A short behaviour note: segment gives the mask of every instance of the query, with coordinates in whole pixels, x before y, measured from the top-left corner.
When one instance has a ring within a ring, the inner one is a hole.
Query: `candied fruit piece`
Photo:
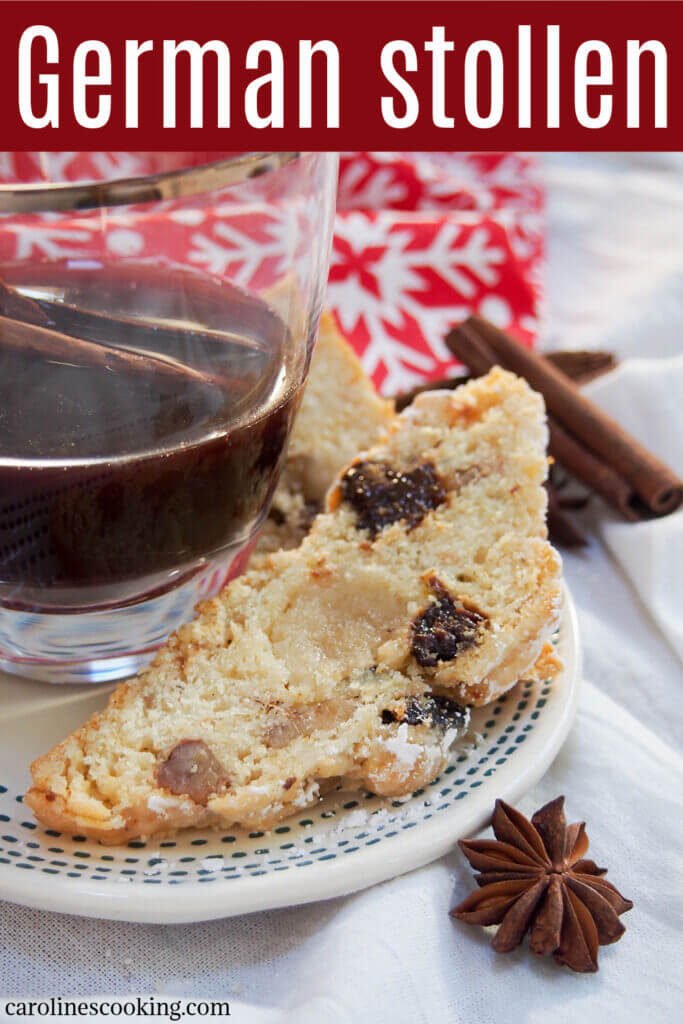
[[[185,739],[174,746],[166,760],[157,766],[156,775],[157,784],[177,795],[187,795],[197,804],[206,805],[210,797],[229,787],[229,778],[223,766],[203,740]]]

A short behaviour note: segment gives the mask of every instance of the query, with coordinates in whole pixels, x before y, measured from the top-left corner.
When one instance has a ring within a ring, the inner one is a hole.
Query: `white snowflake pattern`
[[[0,181],[5,182],[11,182],[16,180],[17,176],[15,161],[15,154],[12,152],[3,152],[0,152]]]
[[[408,191],[405,184],[397,180],[394,170],[387,167],[379,168],[363,182],[363,178],[367,176],[369,168],[366,162],[354,161],[343,166],[340,171],[338,194],[338,208],[379,209],[388,205],[404,201],[407,197]]]
[[[47,223],[28,224],[24,223],[7,223],[2,226],[4,231],[14,234],[16,239],[15,258],[19,260],[26,259],[37,254],[53,259],[61,259],[85,255],[83,245],[89,241],[92,233],[86,230],[67,228],[59,228]],[[69,245],[73,242],[81,243],[79,246]]]
[[[230,208],[230,218],[213,222],[211,234],[196,231],[191,238],[193,248],[188,252],[188,259],[192,262],[202,265],[212,274],[223,275],[231,267],[230,278],[241,287],[249,287],[266,260],[274,260],[273,278],[279,278],[287,272],[292,258],[292,248],[297,236],[286,213],[279,215],[270,210],[259,218],[260,236],[256,238],[246,230],[239,227],[239,217],[254,213],[253,208]]]
[[[415,235],[410,229],[389,231],[386,217],[371,218],[359,212],[337,218],[328,297],[345,331],[351,335],[363,321],[369,340],[362,354],[364,369],[372,377],[382,366],[386,372],[382,387],[388,394],[409,387],[441,362],[450,358],[442,339],[453,322],[467,315],[468,307],[453,301],[452,294],[445,305],[427,305],[419,300],[427,288],[420,269],[428,268],[439,275],[453,291],[468,300],[476,291],[474,280],[491,289],[499,281],[499,266],[505,259],[504,251],[491,244],[486,228],[475,228],[464,238],[463,223],[444,220],[428,248],[411,248]],[[419,323],[431,355],[395,337],[405,326],[407,316]]]
[[[494,193],[483,176],[466,159],[449,160],[450,154],[415,153],[414,156],[417,174],[424,185],[424,191],[418,202],[418,209],[432,209],[443,205],[444,201],[451,200],[455,194],[463,192],[467,193],[478,210],[485,211],[492,209],[495,204]]]
[[[488,231],[484,228],[475,228],[463,244],[459,244],[463,225],[470,218],[462,218],[459,222],[455,220],[446,221],[440,229],[428,251],[428,265],[436,270],[439,274],[454,290],[466,297],[472,296],[476,289],[471,277],[492,288],[497,284],[500,278],[498,268],[504,262],[505,254],[501,249],[491,245]]]
[[[68,152],[49,152],[35,154],[41,173],[41,177],[46,181],[61,182],[69,180],[68,168],[78,154],[77,152]]]
[[[142,154],[125,152],[93,152],[90,156],[99,178],[105,179],[115,177],[132,177],[145,174],[150,170]]]

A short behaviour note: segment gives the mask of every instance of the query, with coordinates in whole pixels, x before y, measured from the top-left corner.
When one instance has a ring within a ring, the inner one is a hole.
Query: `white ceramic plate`
[[[109,688],[52,687],[0,676],[0,898],[38,908],[103,918],[153,923],[198,921],[333,897],[355,891],[423,865],[450,850],[458,839],[479,830],[487,821],[497,796],[514,802],[539,779],[555,757],[570,728],[576,708],[580,678],[580,657],[575,613],[568,593],[557,644],[565,669],[552,683],[521,683],[496,702],[473,713],[473,727],[482,737],[476,748],[454,749],[450,765],[427,787],[399,803],[364,794],[337,793],[266,833],[187,831],[174,839],[131,843],[124,847],[108,847],[40,827],[21,803],[31,762],[103,704]]]

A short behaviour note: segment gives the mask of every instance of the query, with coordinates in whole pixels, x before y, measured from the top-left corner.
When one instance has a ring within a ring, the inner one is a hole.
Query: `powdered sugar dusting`
[[[164,817],[168,817],[168,811],[177,809],[181,806],[181,802],[176,798],[166,796],[162,794],[152,793],[147,800],[147,806],[149,810]]]
[[[318,797],[320,792],[318,783],[313,781],[307,784],[302,790],[300,794],[292,801],[292,806],[302,808],[307,806],[313,802]]]
[[[413,767],[424,750],[423,746],[412,742],[408,740],[408,724],[404,722],[399,727],[396,736],[390,738],[383,741],[383,746],[401,762],[408,770]]]

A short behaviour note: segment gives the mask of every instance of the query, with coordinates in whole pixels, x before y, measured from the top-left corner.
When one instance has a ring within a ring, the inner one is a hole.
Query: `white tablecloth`
[[[683,1013],[683,985],[680,968],[683,928],[683,720],[681,644],[683,514],[651,524],[622,526],[595,503],[583,515],[594,539],[588,548],[565,556],[566,575],[577,602],[584,646],[586,682],[574,730],[548,774],[519,805],[527,813],[558,794],[566,793],[568,818],[587,820],[592,856],[610,869],[610,878],[637,906],[624,919],[628,932],[618,945],[601,949],[599,975],[578,976],[520,950],[504,958],[493,955],[488,933],[451,922],[446,911],[472,888],[471,873],[458,852],[426,868],[354,896],[305,907],[192,926],[138,926],[69,918],[0,904],[0,994],[29,996],[149,993],[231,999],[235,1021],[299,1024],[379,1022],[487,1024],[504,1020],[602,1023],[674,1020]],[[596,156],[569,154],[548,157],[550,243],[547,345],[606,348],[641,360],[590,386],[594,395],[683,473],[683,343],[683,159],[658,155]]]

